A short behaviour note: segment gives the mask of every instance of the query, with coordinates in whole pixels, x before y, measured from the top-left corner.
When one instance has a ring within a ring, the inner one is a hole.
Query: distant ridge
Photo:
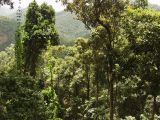
[[[57,12],[56,15],[56,28],[60,36],[60,40],[61,44],[69,45],[73,45],[76,38],[81,37],[89,37],[90,31],[86,29],[83,23],[75,19],[76,17],[75,15],[68,12],[63,11],[61,12]],[[0,8],[0,50],[2,50],[11,43],[14,43],[15,39],[14,36],[16,28],[16,10],[11,10],[1,7]],[[148,6],[157,10],[160,10],[160,6],[153,4],[151,4]],[[25,15],[27,9],[23,9],[23,15]]]
[[[61,41],[60,39],[61,44],[69,45],[73,45],[76,38],[81,37],[85,37],[89,36],[89,33],[90,31],[86,29],[83,23],[75,19],[75,15],[72,14],[68,12],[62,11],[57,13],[56,14],[56,28],[60,36]],[[15,39],[14,34],[15,34],[16,26],[16,11],[12,11],[8,10],[11,11],[6,14],[5,15],[4,13],[2,18],[2,14],[0,14],[0,50],[2,50],[11,43],[14,43]],[[0,13],[1,13],[6,9],[4,9],[0,8]],[[23,14],[25,14],[26,13],[26,9],[23,9]],[[4,15],[6,20],[7,18],[7,21],[3,19],[4,17]],[[3,39],[5,35],[5,39],[3,41]]]
[[[84,24],[80,21],[76,20],[76,16],[68,12],[63,12],[65,11],[56,13],[56,27],[58,32],[59,32],[62,44],[73,44],[74,40],[79,37],[85,37],[89,36],[90,31],[86,29]]]

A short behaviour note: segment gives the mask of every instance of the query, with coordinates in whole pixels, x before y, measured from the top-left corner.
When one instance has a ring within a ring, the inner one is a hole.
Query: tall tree
[[[151,116],[146,116],[150,119],[153,120],[155,114],[158,114],[157,110],[157,103],[156,99],[159,94],[159,75],[160,77],[159,68],[159,50],[160,52],[159,45],[160,45],[159,40],[159,26],[160,14],[158,11],[139,8],[141,9],[129,9],[126,16],[131,16],[126,19],[126,17],[124,23],[125,27],[126,30],[124,34],[126,34],[129,42],[129,46],[130,50],[128,51],[133,51],[132,55],[132,59],[130,63],[134,63],[134,67],[132,67],[132,75],[135,74],[139,77],[141,81],[139,83],[139,89],[142,89],[144,93],[146,91],[145,96],[152,95],[153,97],[153,103],[152,112]],[[136,29],[136,31],[133,30]],[[148,85],[145,84],[149,83],[148,84]]]
[[[110,100],[110,120],[113,120],[114,112],[114,87],[113,89],[114,83],[115,81],[113,76],[114,62],[114,58],[113,54],[114,44],[117,38],[117,34],[119,29],[119,26],[118,26],[121,14],[123,12],[124,8],[126,2],[121,0],[97,0],[93,1],[89,0],[73,0],[72,2],[69,0],[61,0],[63,3],[67,5],[67,9],[72,12],[73,12],[77,15],[78,19],[82,21],[88,28],[94,27],[94,28],[98,26],[99,25],[103,26],[105,28],[107,36],[106,35],[107,41],[104,41],[104,43],[107,43],[106,50],[107,56],[106,61],[108,61],[106,70],[107,72],[107,78],[109,82]]]
[[[40,42],[41,41],[37,38],[41,38],[40,37],[39,22],[41,18],[40,12],[39,12],[40,10],[38,4],[34,1],[31,3],[30,3],[27,11],[25,23],[24,28],[24,34],[25,34],[23,39],[24,43],[23,42],[24,50],[24,73],[29,72],[31,76],[35,76],[36,72],[36,64],[38,56],[39,53],[40,55],[39,47],[36,43]]]
[[[92,55],[91,51],[89,47],[90,47],[89,40],[83,38],[79,38],[76,43],[77,51],[78,51],[78,55],[79,63],[83,64],[82,65],[82,68],[85,72],[84,76],[87,83],[86,88],[87,86],[87,99],[89,102],[91,95],[90,97],[91,86],[90,71],[91,67]]]
[[[41,54],[42,50],[44,50],[47,46],[49,39],[53,45],[57,45],[58,43],[58,35],[56,31],[54,26],[55,24],[55,13],[52,7],[46,5],[44,2],[40,8],[38,5],[34,0],[32,3],[30,3],[26,16],[26,19],[24,27],[24,45],[23,43],[24,49],[24,68],[25,74],[27,71],[30,75],[35,77],[36,75],[36,69],[39,55]]]

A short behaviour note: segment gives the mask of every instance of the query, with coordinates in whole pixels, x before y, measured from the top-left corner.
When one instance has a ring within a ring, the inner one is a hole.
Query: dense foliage
[[[1,93],[0,100],[1,105],[0,106],[0,113],[1,119],[5,120],[8,119],[18,120],[22,119],[33,120],[33,119],[38,120],[45,120],[46,118],[45,108],[46,106],[42,96],[41,95],[38,91],[37,87],[36,86],[35,81],[30,78],[21,77],[9,76],[1,76],[0,79],[0,89]]]
[[[77,38],[75,44],[72,46],[58,45],[59,41],[58,32],[54,29],[55,21],[55,14],[53,9],[45,3],[40,6],[34,1],[30,4],[27,12],[24,26],[18,29],[16,34],[15,55],[14,54],[13,46],[0,53],[1,62],[0,63],[0,115],[1,119],[9,119],[44,120],[54,120],[58,119],[69,120],[159,120],[160,118],[160,59],[160,12],[156,10],[147,7],[148,3],[141,0],[137,0],[134,4],[127,1],[115,0],[116,1],[104,0],[73,0],[72,2],[68,0],[61,0],[66,6],[68,11],[73,12],[91,31],[89,38]]]
[[[36,74],[36,69],[39,55],[41,54],[42,50],[44,50],[46,47],[49,41],[51,45],[58,45],[59,41],[59,38],[54,26],[55,24],[55,13],[52,7],[44,3],[41,6],[40,8],[37,3],[35,1],[31,3],[30,2],[26,16],[23,33],[22,37],[24,53],[24,71],[25,73],[29,73],[31,76],[35,76]]]

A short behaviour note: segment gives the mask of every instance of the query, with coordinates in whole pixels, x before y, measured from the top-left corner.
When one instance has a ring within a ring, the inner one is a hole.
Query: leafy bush
[[[50,120],[55,118],[55,116],[49,116],[48,113],[49,111],[53,111],[56,107],[52,107],[54,109],[47,109],[51,107],[49,106],[47,105],[43,95],[38,87],[38,86],[35,80],[29,77],[17,76],[0,76],[0,119],[3,120],[47,120],[49,119]]]

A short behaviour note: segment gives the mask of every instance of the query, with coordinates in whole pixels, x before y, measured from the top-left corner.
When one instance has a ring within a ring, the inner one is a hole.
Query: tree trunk
[[[32,61],[32,66],[31,64],[32,68],[31,66],[29,73],[30,71],[30,75],[34,78],[36,77],[36,60],[34,58]]]
[[[50,65],[50,71],[51,81],[51,85],[52,93],[54,91],[53,82],[53,76],[52,67]]]
[[[153,98],[153,105],[152,112],[152,116],[151,120],[154,120],[154,118],[156,111],[156,95],[154,95]]]
[[[99,98],[98,100],[99,92],[99,85],[98,87],[99,81],[97,80],[99,80],[98,76],[99,77],[98,73],[99,75],[98,70],[98,68],[96,66],[95,71],[95,75],[96,89],[96,107],[98,110],[98,102]],[[98,120],[98,113],[96,113],[96,120]]]
[[[90,100],[90,84],[89,71],[89,67],[90,66],[86,65],[86,74],[87,86],[87,99]]]
[[[110,51],[109,60],[109,67],[108,65],[109,69],[108,73],[109,72],[108,74],[109,84],[109,88],[110,92],[109,90],[110,98],[110,120],[113,120],[114,118],[114,87],[113,72],[113,58],[111,52],[112,54],[112,49],[108,50]],[[111,44],[110,45],[111,47]]]
[[[114,114],[114,92],[113,89],[114,91],[113,86],[113,82],[111,80],[110,87],[110,120],[113,120]]]

